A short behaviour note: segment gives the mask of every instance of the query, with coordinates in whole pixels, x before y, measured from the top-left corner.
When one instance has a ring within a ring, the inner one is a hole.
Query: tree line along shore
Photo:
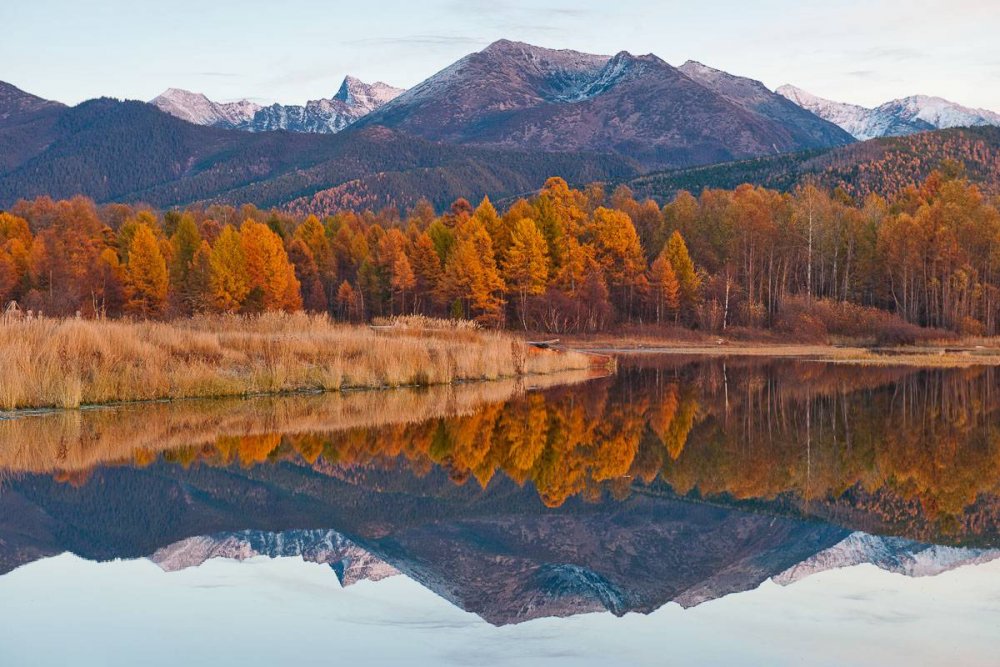
[[[782,339],[818,342],[830,336],[867,336],[889,343],[959,335],[996,335],[1000,326],[1000,216],[997,203],[963,178],[960,165],[948,164],[921,183],[902,189],[889,200],[872,193],[857,201],[844,192],[804,185],[787,194],[745,184],[732,190],[706,189],[697,196],[682,191],[666,205],[636,199],[626,187],[571,189],[563,179],[551,177],[537,194],[511,202],[500,211],[486,198],[475,207],[461,199],[443,213],[424,202],[410,210],[342,211],[321,220],[274,210],[214,205],[158,212],[142,206],[96,205],[88,199],[22,201],[0,216],[0,301],[48,316],[171,318],[206,313],[255,313],[305,310],[350,323],[403,314],[472,319],[485,326],[565,334],[594,333],[638,325],[670,325],[720,335],[739,335],[741,331],[767,331]]]

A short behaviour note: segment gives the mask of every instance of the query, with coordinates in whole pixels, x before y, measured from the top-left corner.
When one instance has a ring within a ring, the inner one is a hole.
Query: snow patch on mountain
[[[635,56],[625,51],[617,54],[606,63],[593,79],[581,81],[582,85],[567,91],[559,97],[560,101],[580,101],[592,98],[605,93],[624,81],[640,77],[650,64],[667,65],[654,55]]]
[[[149,102],[163,111],[194,124],[231,128],[236,128],[249,122],[261,106],[246,100],[227,103],[216,103],[203,94],[174,88],[170,88]]]
[[[919,543],[901,538],[876,536],[856,531],[842,541],[781,573],[772,579],[780,585],[788,585],[819,572],[870,563],[883,570],[912,577],[934,576],[961,566],[986,563],[1000,558],[1000,550],[952,547]]]
[[[384,111],[390,112],[398,108],[412,107],[448,98],[453,89],[465,88],[472,82],[481,81],[484,73],[503,76],[512,87],[508,90],[489,90],[483,98],[491,100],[485,107],[492,111],[521,108],[527,102],[551,101],[555,102],[566,101],[579,97],[579,90],[590,84],[611,58],[609,56],[589,54],[566,49],[548,49],[510,40],[498,40],[480,51],[469,54],[406,91],[384,106]],[[526,81],[532,85],[527,89],[521,87]],[[501,97],[500,102],[491,97]]]
[[[280,105],[262,106],[246,100],[228,103],[216,103],[202,94],[171,88],[152,100],[151,104],[172,115],[195,124],[256,132],[280,130],[313,133],[336,133],[395,98],[404,91],[381,82],[368,84],[352,76],[347,76],[336,94],[330,98],[309,101],[304,105]]]
[[[307,530],[272,533],[250,530],[206,536],[192,537],[159,549],[149,559],[165,571],[172,572],[199,566],[210,559],[221,558],[241,561],[260,556],[275,558],[299,557],[305,561],[330,565],[344,587],[363,580],[376,581],[400,574],[395,568],[369,553],[344,536],[332,530]]]
[[[1000,114],[988,110],[968,108],[942,98],[920,95],[890,101],[874,108],[832,101],[815,95],[791,85],[783,85],[776,91],[798,105],[839,126],[860,140],[886,136],[901,136],[922,131],[960,127],[991,125],[1000,126]]]
[[[895,113],[902,117],[925,122],[939,129],[992,125],[1000,126],[1000,114],[988,110],[971,108],[960,105],[939,97],[919,95],[889,102],[877,108],[878,110]]]

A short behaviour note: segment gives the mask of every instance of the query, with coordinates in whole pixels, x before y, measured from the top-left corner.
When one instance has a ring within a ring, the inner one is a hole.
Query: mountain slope
[[[646,166],[685,166],[831,145],[828,138],[817,139],[717,93],[653,55],[634,56],[624,51],[611,58],[568,51],[558,51],[502,40],[463,59],[411,89],[360,122],[364,125],[379,124],[436,141],[549,150],[611,151],[634,158]],[[826,130],[843,144],[847,139],[833,127]]]
[[[989,194],[1000,194],[1000,127],[974,127],[932,131],[897,137],[878,138],[838,148],[769,157],[687,169],[650,173],[631,180],[628,185],[640,195],[665,200],[672,198],[681,188],[697,194],[705,188],[733,189],[744,182],[780,190],[789,190],[808,177],[827,187],[838,187],[856,198],[862,198],[873,192],[889,198],[907,187],[922,182],[932,171],[949,163],[962,165],[966,176]]]
[[[730,74],[695,61],[688,61],[678,68],[689,77],[744,108],[770,119],[786,127],[795,139],[804,146],[837,146],[851,143],[855,140],[850,134],[833,123],[820,117],[810,110],[784,96],[770,90],[759,81]]]
[[[794,86],[784,84],[775,91],[796,104],[841,127],[859,140],[891,136],[903,136],[928,130],[991,125],[1000,127],[1000,114],[982,109],[971,109],[938,97],[914,96],[887,102],[875,108],[871,108],[828,100],[814,95]]]
[[[0,172],[0,208],[19,199],[47,195],[59,198],[83,194],[100,201],[141,201],[162,207],[185,204],[196,201],[220,201],[274,206],[346,184],[386,174],[405,175],[406,188],[384,193],[383,204],[411,205],[430,190],[422,175],[433,172],[438,182],[433,202],[443,207],[458,197],[507,196],[539,187],[552,173],[566,173],[568,179],[601,180],[632,177],[639,172],[629,161],[613,156],[548,153],[512,152],[434,144],[379,127],[333,135],[280,132],[254,133],[193,125],[144,103],[99,99],[62,111],[44,136],[45,149],[4,173]]]
[[[348,75],[333,98],[308,101],[305,105],[280,105],[262,106],[246,100],[228,103],[217,103],[200,94],[172,88],[150,101],[152,105],[180,119],[200,125],[257,132],[279,130],[313,133],[336,133],[399,95],[403,91],[380,82],[370,85]]]
[[[585,54],[573,51],[541,49],[523,44],[501,40],[481,51],[467,56],[408,90],[367,119],[364,123],[385,125],[437,140],[461,141],[474,138],[483,125],[496,116],[527,110],[546,102],[555,102],[577,96],[581,88],[592,80],[608,62],[609,57]]]
[[[13,168],[42,151],[51,140],[53,133],[53,127],[66,107],[60,103],[47,100],[26,92],[8,83],[0,82],[0,173]]]

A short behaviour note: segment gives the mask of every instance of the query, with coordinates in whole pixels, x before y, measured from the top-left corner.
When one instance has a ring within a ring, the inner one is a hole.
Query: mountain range
[[[149,557],[167,572],[197,566],[211,558],[294,557],[328,565],[344,585],[403,574],[457,606],[497,625],[594,612],[649,613],[672,601],[687,607],[754,588],[770,578],[785,585],[820,571],[865,563],[910,576],[930,575],[1000,557],[997,549],[934,546],[899,538],[868,535],[822,522],[765,510],[693,501],[667,493],[637,494],[625,500],[572,500],[558,509],[543,507],[532,488],[499,479],[482,492],[473,485],[455,486],[442,469],[416,475],[406,470],[341,472],[288,463],[223,469],[156,463],[147,467],[101,468],[72,485],[44,475],[26,475],[5,481],[0,500],[0,575],[37,559],[69,551],[92,560]]]
[[[336,133],[399,95],[403,91],[383,83],[367,84],[354,77],[347,76],[336,94],[330,98],[308,101],[304,106],[275,104],[265,107],[248,100],[223,103],[214,102],[202,94],[171,88],[149,102],[165,112],[194,124],[256,132],[283,130],[312,133]]]
[[[790,105],[786,115],[778,117],[748,99],[741,89],[728,94],[702,83],[651,54],[636,56],[623,51],[611,57],[548,49],[503,40],[466,57],[414,87],[360,121],[360,126],[383,125],[434,141],[511,148],[613,152],[636,160],[645,167],[683,166],[850,143],[851,137],[835,126]]]
[[[875,110],[880,118],[858,126],[860,115],[788,87],[773,92],[760,82],[689,61],[676,68],[654,55],[595,55],[501,40],[460,60],[406,91],[347,77],[335,95],[303,104],[262,106],[249,100],[220,103],[196,93],[171,88],[148,103],[101,98],[70,107],[40,98],[8,84],[0,84],[0,208],[26,197],[87,195],[99,202],[128,201],[167,207],[199,202],[250,203],[324,214],[346,207],[410,206],[423,196],[440,208],[460,197],[475,200],[485,195],[501,199],[535,190],[550,175],[560,175],[573,183],[627,181],[653,171],[697,168],[716,164],[849,148],[856,138],[876,132],[899,134],[957,124],[1000,124],[1000,117],[925,98]]]
[[[855,138],[862,141],[878,137],[903,136],[919,132],[960,127],[989,126],[1000,126],[1000,114],[991,111],[966,107],[939,97],[917,95],[889,101],[874,108],[828,100],[791,85],[785,85],[778,88],[776,92],[803,108],[849,132]]]

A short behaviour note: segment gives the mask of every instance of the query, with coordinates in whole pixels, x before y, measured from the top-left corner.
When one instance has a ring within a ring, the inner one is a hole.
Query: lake
[[[1000,368],[920,369],[753,358],[697,359],[674,355],[622,356],[616,374],[604,377],[579,375],[412,390],[145,404],[0,418],[0,665],[353,664],[477,665],[678,664],[733,665],[995,665],[1000,640]]]

